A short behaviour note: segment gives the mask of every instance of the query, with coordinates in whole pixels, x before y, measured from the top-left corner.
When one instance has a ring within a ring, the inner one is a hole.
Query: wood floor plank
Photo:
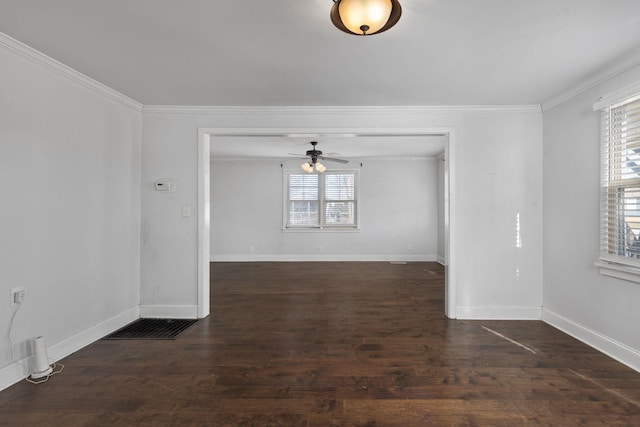
[[[302,263],[211,263],[211,315],[192,326],[174,341],[98,341],[64,359],[64,372],[37,386],[22,381],[0,393],[0,426],[333,426],[640,426],[640,374],[540,321],[454,321],[444,318],[444,268],[436,263]]]

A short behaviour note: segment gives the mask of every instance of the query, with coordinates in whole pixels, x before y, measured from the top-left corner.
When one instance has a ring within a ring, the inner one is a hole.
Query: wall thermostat
[[[169,179],[165,178],[161,179],[159,179],[155,181],[155,187],[156,191],[173,191],[175,187],[173,181]]]

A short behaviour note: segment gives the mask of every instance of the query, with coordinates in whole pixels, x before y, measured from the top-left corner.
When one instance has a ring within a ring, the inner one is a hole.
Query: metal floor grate
[[[175,339],[181,333],[196,322],[198,320],[184,319],[139,319],[103,338],[104,339],[154,339],[159,340],[166,339],[166,340]]]

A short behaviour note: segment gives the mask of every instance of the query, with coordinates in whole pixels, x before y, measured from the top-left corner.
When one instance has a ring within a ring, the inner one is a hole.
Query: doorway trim
[[[231,136],[273,136],[293,134],[328,135],[338,135],[351,134],[379,136],[403,136],[410,135],[415,136],[446,135],[447,139],[445,146],[445,247],[445,315],[452,319],[456,319],[456,276],[455,201],[455,166],[456,162],[455,145],[455,129],[451,127],[350,128],[243,128],[203,127],[198,129],[198,199],[197,213],[198,217],[198,272],[197,276],[198,314],[199,319],[208,316],[210,312],[210,205],[210,148],[212,138]]]

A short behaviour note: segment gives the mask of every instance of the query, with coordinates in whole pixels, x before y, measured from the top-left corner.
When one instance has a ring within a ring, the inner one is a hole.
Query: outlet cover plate
[[[10,305],[13,306],[22,303],[24,300],[26,295],[25,294],[24,288],[18,287],[16,288],[12,288],[10,292]],[[19,295],[23,295],[21,297],[15,298]]]

